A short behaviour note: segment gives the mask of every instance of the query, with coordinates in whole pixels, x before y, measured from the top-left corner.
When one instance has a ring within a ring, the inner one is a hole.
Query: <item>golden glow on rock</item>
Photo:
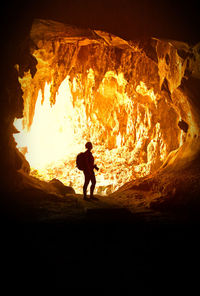
[[[32,78],[29,72],[25,73],[24,77],[19,79],[24,95],[24,119],[16,119],[14,125],[21,133],[14,135],[19,150],[24,154],[31,167],[31,174],[46,181],[56,178],[65,184],[73,187],[77,193],[82,193],[83,175],[76,167],[75,160],[78,153],[85,150],[85,143],[90,140],[93,144],[93,153],[97,164],[100,169],[96,174],[97,179],[96,192],[104,194],[113,192],[126,183],[137,178],[144,177],[159,168],[165,160],[170,152],[177,149],[185,143],[187,134],[178,127],[178,121],[183,117],[189,125],[189,133],[193,137],[197,132],[189,105],[179,90],[175,90],[172,95],[173,104],[164,97],[165,93],[155,91],[152,86],[148,86],[144,81],[139,79],[137,84],[131,83],[126,80],[124,73],[110,70],[101,76],[95,67],[72,73],[72,75],[65,75],[64,63],[59,66],[52,60],[57,58],[50,50],[49,43],[45,51],[41,49],[35,51],[34,55],[38,62],[36,75]],[[131,94],[128,95],[131,86]]]
[[[16,65],[16,69],[19,73],[19,80],[23,93],[24,107],[22,119],[16,119],[14,123],[20,133],[14,135],[18,148],[25,156],[31,167],[31,175],[47,181],[57,178],[65,184],[74,188],[77,193],[82,193],[83,175],[76,167],[76,155],[81,151],[85,151],[85,143],[90,140],[93,144],[93,152],[96,163],[100,169],[96,174],[97,181],[95,194],[110,194],[126,183],[122,190],[132,187],[137,182],[129,182],[148,175],[151,180],[153,172],[162,175],[163,170],[170,171],[182,167],[199,152],[199,114],[189,97],[189,89],[186,82],[189,76],[194,77],[200,77],[196,54],[192,57],[189,47],[185,48],[186,52],[178,50],[179,46],[167,41],[153,39],[138,45],[133,42],[127,42],[115,36],[101,31],[81,30],[52,21],[36,20],[31,31],[30,52],[37,61],[30,65],[30,72],[25,72],[24,68]],[[30,169],[22,156],[22,162],[21,171],[28,173]],[[158,185],[165,191],[165,183]],[[25,64],[30,62],[24,57]],[[138,184],[144,181],[138,179]]]
[[[100,170],[97,174],[97,181],[96,192],[101,193],[113,192],[125,183],[138,177],[144,176],[150,173],[152,164],[159,157],[162,162],[166,156],[166,146],[162,137],[159,124],[156,125],[153,138],[148,134],[151,127],[151,113],[147,107],[142,115],[139,105],[134,102],[134,98],[129,98],[125,89],[127,82],[122,73],[117,74],[112,71],[107,72],[95,94],[92,90],[95,83],[95,78],[93,70],[89,68],[85,87],[81,83],[80,75],[76,75],[72,80],[67,76],[60,85],[56,95],[55,104],[51,104],[51,83],[45,83],[44,89],[39,90],[35,106],[33,120],[29,129],[28,124],[27,113],[24,114],[24,118],[15,120],[15,127],[21,132],[14,136],[17,143],[17,147],[22,151],[27,151],[25,155],[31,167],[31,174],[45,180],[50,180],[53,178],[57,178],[67,185],[71,185],[78,192],[82,192],[83,175],[75,166],[75,161],[77,153],[85,150],[84,146],[86,141],[91,140],[94,145],[94,149],[93,153]],[[156,100],[153,90],[148,90],[145,84],[141,81],[136,91],[145,96],[149,96],[154,101]],[[22,86],[28,87],[26,81],[30,74],[28,73],[21,81]],[[143,147],[149,136],[151,137],[146,151],[142,152]],[[84,87],[87,92],[87,98],[81,97],[81,93]],[[142,157],[147,154],[146,159]],[[162,146],[158,143],[162,141]]]
[[[156,101],[156,96],[153,90],[154,89],[148,89],[144,82],[140,81],[140,86],[139,84],[136,88],[136,92],[144,96],[149,96],[154,103],[156,104],[157,100]]]

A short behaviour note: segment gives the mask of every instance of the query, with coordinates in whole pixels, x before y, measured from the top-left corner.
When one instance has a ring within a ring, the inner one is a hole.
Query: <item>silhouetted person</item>
[[[87,150],[84,152],[85,166],[84,170],[83,170],[85,178],[85,180],[83,188],[83,198],[86,199],[87,199],[87,188],[90,181],[91,181],[90,194],[90,198],[93,199],[94,199],[93,193],[95,188],[96,183],[95,172],[94,174],[94,169],[99,170],[99,169],[94,163],[94,158],[91,152],[91,151],[93,147],[91,142],[87,142],[85,146]]]

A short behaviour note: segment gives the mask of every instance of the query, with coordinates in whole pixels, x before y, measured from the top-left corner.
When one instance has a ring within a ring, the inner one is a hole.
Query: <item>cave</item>
[[[96,191],[101,194],[101,190],[113,192],[126,183],[137,178],[148,175],[160,167],[170,152],[180,147],[184,142],[186,133],[182,132],[178,123],[183,117],[190,125],[190,130],[195,129],[193,119],[187,118],[191,112],[188,106],[181,106],[182,110],[178,110],[170,101],[169,95],[159,89],[161,82],[158,73],[158,66],[136,45],[130,45],[121,39],[102,32],[77,32],[71,27],[63,27],[56,22],[34,21],[30,36],[36,47],[33,54],[37,61],[37,71],[33,78],[30,72],[26,72],[19,80],[22,87],[24,104],[23,119],[15,120],[15,125],[21,132],[15,136],[19,149],[26,152],[25,156],[32,168],[31,175],[46,177],[49,182],[53,178],[57,178],[66,185],[71,185],[77,193],[82,193],[82,180],[79,172],[75,170],[75,159],[78,152],[84,149],[84,143],[90,139],[94,145],[94,156],[100,168],[100,172],[97,176],[97,182]],[[66,36],[62,36],[63,32],[67,32]],[[187,104],[183,97],[183,105]],[[41,36],[45,35],[45,39]]]
[[[106,282],[112,289],[117,286],[128,287],[145,293],[154,292],[158,282],[166,289],[177,284],[179,293],[184,282],[189,283],[190,293],[194,283],[196,269],[192,264],[198,260],[199,248],[198,233],[199,229],[200,149],[199,131],[200,123],[199,83],[200,75],[200,43],[195,44],[156,37],[140,38],[129,41],[103,30],[87,29],[52,20],[36,18],[32,23],[27,35],[11,51],[13,57],[4,61],[5,69],[2,76],[0,129],[1,133],[1,218],[3,245],[3,264],[5,283],[7,290],[11,279],[15,287],[27,284],[28,288],[42,284],[45,288],[53,286],[66,288],[80,286],[98,287]],[[100,199],[89,203],[82,199],[82,174],[76,167],[75,160],[77,153],[85,149],[84,145],[88,140],[93,142],[93,153],[100,170],[96,174],[97,182],[95,194]]]
[[[197,99],[193,89],[197,88],[199,73],[199,44],[192,47],[183,42],[162,40],[151,38],[147,40],[127,41],[109,33],[98,30],[83,29],[53,21],[37,19],[33,22],[28,38],[21,44],[21,63],[15,63],[12,78],[19,96],[16,102],[16,110],[9,122],[12,132],[10,136],[13,165],[20,181],[12,185],[21,188],[37,184],[50,193],[52,189],[47,186],[53,182],[71,188],[78,194],[82,193],[82,176],[75,163],[77,153],[83,151],[86,141],[92,141],[94,148],[94,156],[100,168],[97,178],[96,194],[115,195],[121,191],[125,193],[133,189],[141,190],[149,188],[151,197],[147,204],[155,204],[165,202],[167,196],[179,195],[190,187],[191,182],[197,182],[198,169],[194,164],[199,152],[199,117]],[[191,175],[185,189],[180,189],[188,167]],[[14,95],[11,88],[10,97]],[[191,92],[190,84],[193,88]]]

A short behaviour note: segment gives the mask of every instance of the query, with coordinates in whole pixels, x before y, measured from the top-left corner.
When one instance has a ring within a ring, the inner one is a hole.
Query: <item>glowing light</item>
[[[28,152],[26,157],[32,167],[40,169],[53,162],[56,162],[67,155],[76,151],[76,145],[74,145],[75,139],[73,121],[72,119],[74,115],[74,109],[72,105],[72,98],[70,94],[68,79],[65,79],[60,86],[59,91],[56,97],[56,104],[52,106],[50,104],[50,84],[45,83],[44,94],[44,100],[42,104],[42,94],[40,90],[39,93],[35,108],[35,115],[29,132],[22,130],[17,120],[14,125],[21,131],[21,134],[14,136],[19,146],[28,146]]]
[[[27,151],[25,156],[31,167],[31,174],[43,180],[50,180],[55,177],[67,185],[72,185],[77,193],[82,192],[83,178],[83,174],[76,167],[75,160],[78,153],[85,150],[84,144],[89,140],[94,144],[93,154],[100,169],[96,174],[97,179],[96,192],[103,194],[116,190],[125,183],[139,176],[141,177],[147,175],[150,171],[151,167],[150,163],[153,158],[153,152],[150,148],[144,153],[148,154],[148,163],[141,163],[141,153],[151,127],[151,114],[147,108],[144,116],[142,116],[137,104],[135,105],[133,98],[129,98],[125,90],[127,82],[122,73],[117,74],[112,71],[106,73],[95,94],[92,89],[95,84],[94,70],[88,69],[87,77],[84,87],[81,83],[81,77],[78,73],[71,82],[68,76],[63,80],[56,95],[55,105],[50,104],[51,92],[51,83],[45,83],[44,89],[39,91],[35,107],[33,120],[29,130],[27,125],[28,119],[27,120],[28,112],[24,112],[24,118],[15,120],[14,124],[20,133],[14,135],[18,149],[22,151]],[[136,89],[138,93],[149,96],[155,101],[155,95],[153,90],[148,90],[144,83],[140,81],[140,85]],[[27,74],[20,82],[24,87],[27,98],[30,86],[27,82],[31,75]],[[155,142],[162,138],[159,132],[159,127],[157,126],[154,140]],[[135,134],[135,141],[131,140]],[[86,94],[83,98],[83,89]],[[134,114],[138,114],[136,119]]]

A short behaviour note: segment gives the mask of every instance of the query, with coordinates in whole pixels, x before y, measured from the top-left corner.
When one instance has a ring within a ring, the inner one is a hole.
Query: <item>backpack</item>
[[[85,154],[86,153],[82,152],[78,154],[76,158],[76,167],[80,170],[84,170],[85,166]]]

